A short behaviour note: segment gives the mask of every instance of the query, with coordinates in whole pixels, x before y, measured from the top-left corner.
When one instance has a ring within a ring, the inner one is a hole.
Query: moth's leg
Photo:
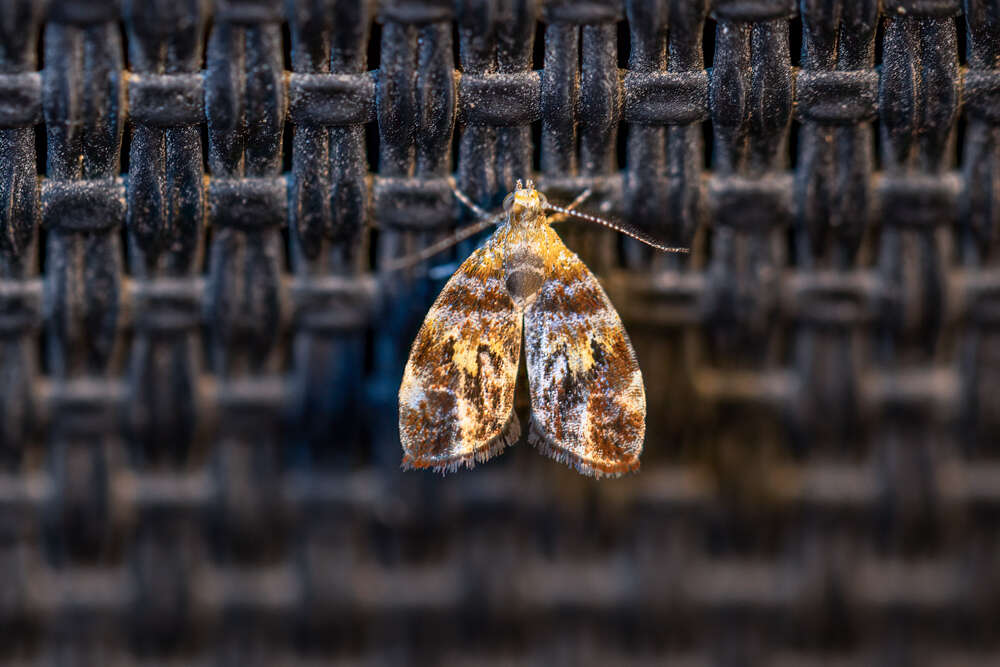
[[[411,268],[466,239],[471,237],[500,222],[505,214],[488,218],[458,230],[454,233],[432,244],[420,251],[388,262],[381,267],[381,271],[390,272]]]

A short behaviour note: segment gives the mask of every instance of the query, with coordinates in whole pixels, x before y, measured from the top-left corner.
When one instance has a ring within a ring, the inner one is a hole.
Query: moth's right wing
[[[493,238],[464,262],[448,282],[430,310],[413,344],[399,393],[400,437],[404,453],[403,468],[429,468],[439,471],[452,471],[463,465],[471,467],[490,458],[520,436],[520,426],[513,412],[514,393],[522,334],[522,315],[509,295],[505,285],[502,253]]]
[[[645,397],[641,374],[634,352],[620,318],[598,281],[578,257],[564,246],[550,228],[548,243],[556,257],[549,275],[525,314],[525,345],[532,411],[530,441],[543,452],[574,467],[581,473],[599,477],[621,475],[638,469],[645,431]]]

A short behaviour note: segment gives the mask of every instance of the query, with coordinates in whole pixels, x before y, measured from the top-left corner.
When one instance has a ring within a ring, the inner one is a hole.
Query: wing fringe
[[[532,445],[541,453],[563,464],[575,469],[578,473],[598,478],[619,478],[627,474],[637,472],[641,466],[638,455],[634,456],[632,461],[624,462],[612,467],[597,466],[592,462],[553,443],[545,434],[532,417],[529,429],[528,442]]]
[[[472,469],[479,463],[484,463],[498,454],[509,445],[514,445],[521,437],[521,425],[516,415],[512,412],[511,417],[502,431],[489,442],[470,453],[442,459],[417,460],[406,452],[400,465],[403,470],[411,470],[426,469],[443,474],[456,472],[461,467]]]

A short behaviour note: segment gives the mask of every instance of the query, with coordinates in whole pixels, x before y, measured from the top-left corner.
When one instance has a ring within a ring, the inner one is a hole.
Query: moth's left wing
[[[595,476],[616,476],[638,469],[645,428],[645,397],[641,375],[633,349],[619,317],[599,283],[579,258],[565,247],[552,231],[555,259],[551,262],[545,281],[533,303],[525,311],[525,346],[531,397],[532,418],[530,440],[543,452],[574,467],[582,473]]]
[[[429,468],[443,472],[485,461],[519,438],[520,426],[513,412],[514,390],[520,355],[522,315],[507,292],[504,280],[502,251],[493,237],[465,261],[448,282],[430,310],[413,344],[399,393],[399,430],[404,453],[403,468]]]

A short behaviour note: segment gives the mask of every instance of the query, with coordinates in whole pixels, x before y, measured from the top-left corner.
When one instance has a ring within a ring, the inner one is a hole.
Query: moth
[[[528,441],[543,453],[594,477],[618,476],[638,469],[644,438],[646,408],[643,381],[634,351],[620,318],[598,281],[576,254],[568,249],[551,226],[547,210],[598,222],[663,250],[684,252],[688,249],[663,247],[636,230],[571,210],[579,200],[566,208],[550,205],[530,180],[505,197],[497,230],[453,274],[429,311],[412,346],[399,391],[399,425],[404,468],[429,468],[442,473],[483,463],[520,438],[521,426],[514,412],[515,385],[523,345],[527,366],[531,411]]]

